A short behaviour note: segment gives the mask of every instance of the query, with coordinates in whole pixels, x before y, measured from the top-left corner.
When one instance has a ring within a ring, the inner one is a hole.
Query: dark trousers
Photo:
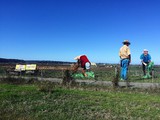
[[[142,62],[142,67],[144,75],[146,75],[146,67]],[[150,62],[145,62],[147,65],[148,67],[148,63]]]

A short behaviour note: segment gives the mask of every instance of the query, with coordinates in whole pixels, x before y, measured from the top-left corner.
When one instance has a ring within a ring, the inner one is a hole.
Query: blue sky
[[[160,0],[0,0],[0,40],[1,44],[0,49],[0,57],[7,58],[15,58],[29,60],[47,60],[74,61],[73,58],[78,55],[85,54],[89,57],[90,61],[95,62],[115,63],[119,63],[119,58],[118,53],[124,39],[130,40],[131,44],[132,63],[134,64],[141,63],[139,58],[144,48],[148,49],[153,61],[159,65],[160,61]]]

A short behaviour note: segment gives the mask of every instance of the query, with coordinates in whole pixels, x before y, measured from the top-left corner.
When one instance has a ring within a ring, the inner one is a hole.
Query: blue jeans
[[[121,62],[121,79],[126,80],[127,80],[127,76],[129,63],[129,59],[123,59]]]

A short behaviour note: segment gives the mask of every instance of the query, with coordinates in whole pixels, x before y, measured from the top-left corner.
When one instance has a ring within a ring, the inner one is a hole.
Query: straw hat
[[[123,44],[129,44],[130,45],[131,44],[128,40],[124,40]]]

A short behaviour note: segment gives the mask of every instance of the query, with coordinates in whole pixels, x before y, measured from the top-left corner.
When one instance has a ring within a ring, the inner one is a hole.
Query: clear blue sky
[[[124,39],[129,39],[131,43],[132,63],[141,63],[139,58],[144,48],[148,49],[153,61],[158,64],[160,63],[160,0],[0,0],[0,57],[7,58],[15,58],[29,60],[47,60],[74,61],[73,58],[78,55],[85,54],[89,57],[90,61],[94,62],[117,63],[119,62],[119,58],[118,53]]]

